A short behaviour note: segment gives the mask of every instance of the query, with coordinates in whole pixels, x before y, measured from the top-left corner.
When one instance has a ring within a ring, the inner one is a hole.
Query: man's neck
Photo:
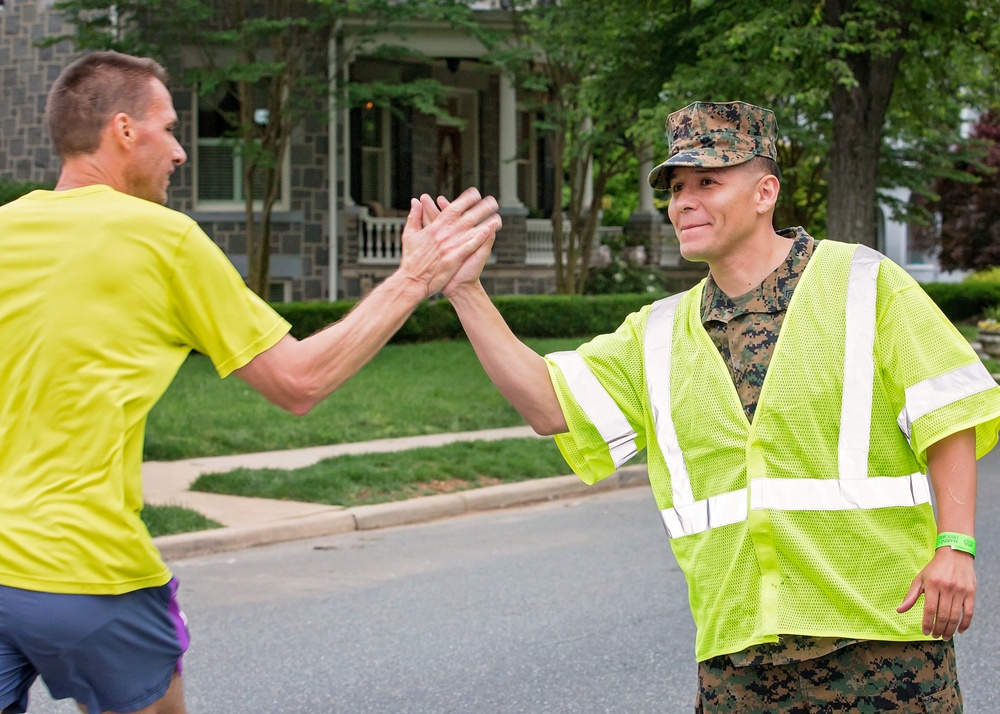
[[[105,164],[98,160],[96,155],[90,155],[76,156],[65,159],[56,185],[54,190],[61,191],[95,185],[106,185],[120,191],[124,189],[118,172],[108,169]]]
[[[767,232],[744,243],[740,250],[709,266],[712,277],[717,286],[730,298],[745,294],[759,285],[786,260],[794,240],[782,237],[769,228]]]

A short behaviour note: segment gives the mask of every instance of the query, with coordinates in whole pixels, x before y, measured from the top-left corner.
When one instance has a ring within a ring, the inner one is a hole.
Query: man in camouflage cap
[[[767,109],[736,100],[728,103],[696,102],[668,115],[666,130],[670,143],[669,158],[653,170],[649,176],[649,183],[654,189],[665,190],[669,188],[670,167],[680,166],[697,167],[722,167],[740,165],[759,155],[776,161],[777,124],[773,112]]]
[[[589,484],[610,475],[644,445],[648,450],[649,480],[673,551],[689,585],[699,667],[697,711],[754,713],[900,710],[961,712],[952,637],[970,626],[975,593],[974,554],[951,543],[973,544],[976,460],[996,444],[1000,418],[1000,390],[972,350],[909,275],[878,253],[862,246],[813,239],[801,228],[773,229],[773,214],[781,184],[776,158],[777,125],[771,111],[741,102],[696,103],[669,115],[670,157],[648,177],[654,187],[671,191],[668,211],[684,257],[708,264],[708,277],[689,291],[658,301],[629,316],[615,334],[599,336],[575,351],[539,356],[513,335],[478,282],[486,251],[474,255],[445,290],[490,378],[538,434],[553,434],[571,468]],[[932,486],[938,503],[937,520],[929,502]],[[955,536],[943,544],[937,531]]]

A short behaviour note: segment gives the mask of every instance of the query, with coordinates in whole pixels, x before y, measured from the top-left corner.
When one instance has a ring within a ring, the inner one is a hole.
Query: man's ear
[[[131,147],[135,136],[135,129],[130,116],[122,111],[113,116],[110,123],[110,128],[112,136],[115,142],[123,148]]]
[[[756,191],[757,205],[756,209],[759,214],[767,213],[773,210],[777,200],[780,188],[780,182],[778,178],[770,173],[761,177],[757,184]]]

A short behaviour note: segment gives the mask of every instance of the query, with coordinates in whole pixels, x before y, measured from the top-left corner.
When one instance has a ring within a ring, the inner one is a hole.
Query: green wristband
[[[938,534],[935,549],[947,546],[953,549],[971,554],[975,559],[976,551],[976,541],[973,537],[958,533],[950,532],[943,532]]]

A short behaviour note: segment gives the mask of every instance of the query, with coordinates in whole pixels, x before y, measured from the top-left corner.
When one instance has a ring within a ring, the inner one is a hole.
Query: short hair
[[[46,124],[56,152],[61,158],[91,154],[97,151],[104,127],[115,114],[122,112],[138,119],[144,118],[150,100],[149,81],[155,79],[167,84],[168,75],[165,69],[153,59],[136,57],[112,51],[90,52],[64,68],[51,87],[46,103]]]
[[[757,155],[740,165],[742,167],[748,171],[755,172],[763,176],[772,175],[781,180],[781,174],[780,169],[776,161],[766,156]]]

